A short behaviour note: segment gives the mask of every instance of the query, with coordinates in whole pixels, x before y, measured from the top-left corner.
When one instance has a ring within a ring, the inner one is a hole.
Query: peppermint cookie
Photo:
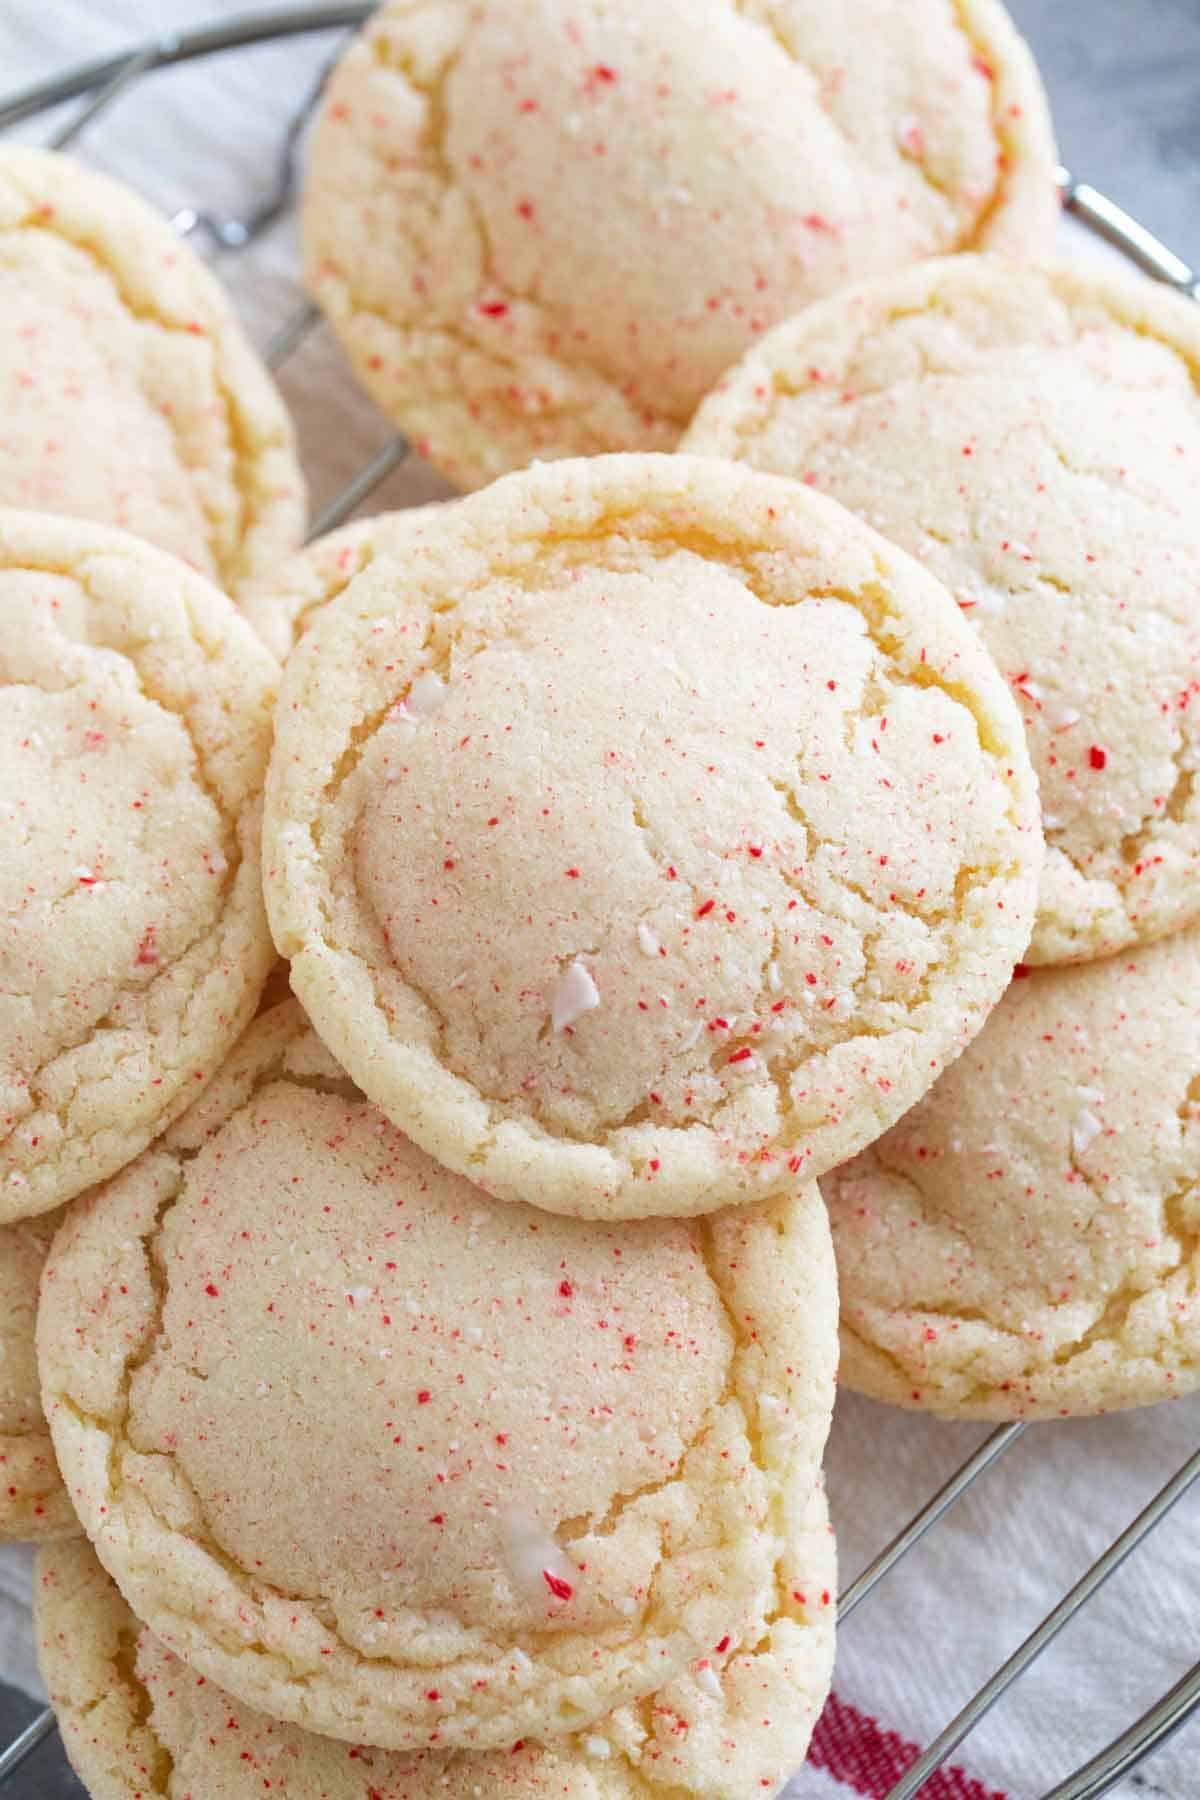
[[[433,503],[353,521],[321,537],[239,595],[239,607],[280,662],[284,661],[315,612],[340,593],[360,571],[382,556],[395,557],[402,563],[421,554],[423,526],[441,512],[442,505]]]
[[[53,1215],[0,1228],[0,1541],[38,1539],[78,1531],[78,1524],[58,1474],[48,1429],[42,1412],[34,1344],[39,1279],[60,1215]]]
[[[0,884],[0,1223],[46,1211],[128,1163],[189,1103],[250,1018],[273,958],[259,880],[259,800],[268,750],[277,665],[227,599],[182,563],[130,536],[82,521],[8,511],[0,519]]]
[[[1088,960],[1179,928],[1200,916],[1200,679],[1200,516],[1195,497],[1200,455],[1200,316],[1193,304],[1148,283],[1065,268],[1023,271],[976,257],[937,262],[839,296],[784,325],[732,372],[699,411],[686,447],[800,477],[851,507],[939,576],[980,631],[1022,709],[1040,785],[1048,853],[1029,961]]]
[[[1078,968],[1034,971],[1018,980],[967,1053],[893,1131],[823,1182],[838,1253],[843,1310],[842,1382],[882,1399],[960,1416],[1008,1418],[1090,1413],[1174,1398],[1200,1386],[1200,934],[1196,928],[1133,954]]]
[[[828,1690],[833,1661],[835,1553],[822,1487],[817,1486],[794,1539],[776,1568],[768,1618],[753,1635],[733,1634],[656,1693],[547,1748],[526,1742],[499,1751],[398,1753],[345,1745],[280,1723],[237,1703],[182,1663],[137,1621],[84,1540],[42,1551],[34,1584],[40,1664],[70,1759],[95,1800],[144,1800],[155,1771],[169,1768],[179,1789],[213,1800],[241,1800],[268,1780],[298,1800],[467,1800],[503,1795],[505,1800],[542,1800],[569,1795],[607,1800],[663,1791],[700,1800],[744,1800],[748,1794],[776,1796],[801,1762]]]
[[[1020,719],[988,656],[939,585],[846,513],[795,484],[696,458],[629,456],[547,465],[508,478],[422,524],[420,557],[368,567],[313,620],[287,667],[268,786],[265,877],[273,929],[296,991],[331,1050],[388,1116],[433,1155],[497,1195],[587,1217],[683,1216],[778,1192],[843,1160],[896,1120],[971,1037],[1003,990],[1030,927],[1042,841]]]
[[[474,487],[532,460],[613,450],[670,448],[712,382],[766,329],[844,282],[958,248],[1050,254],[1058,209],[1053,136],[1044,96],[1029,53],[996,0],[832,0],[819,7],[796,0],[582,1],[565,16],[554,0],[390,0],[353,44],[331,79],[313,145],[303,214],[307,279],[371,394],[459,487]]]
[[[653,1221],[618,1230],[498,1204],[426,1158],[355,1091],[292,1003],[259,1020],[197,1106],[131,1168],[79,1204],[56,1241],[44,1282],[38,1346],[48,1416],[66,1482],[99,1555],[133,1607],[172,1651],[250,1706],[327,1735],[391,1746],[492,1748],[577,1730],[685,1675],[719,1643],[757,1644],[780,1612],[773,1576],[816,1480],[833,1399],[837,1304],[827,1222],[814,1185],[773,1204],[692,1225]]]
[[[303,535],[306,503],[290,422],[282,399],[246,340],[221,289],[165,219],[123,186],[58,154],[10,147],[0,153],[0,504],[84,517],[124,528],[177,555],[231,592],[295,548]]]

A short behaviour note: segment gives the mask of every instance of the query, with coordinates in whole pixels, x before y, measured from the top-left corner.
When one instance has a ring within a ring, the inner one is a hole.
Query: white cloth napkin
[[[847,1623],[842,1633],[834,1699],[818,1731],[810,1763],[788,1790],[789,1800],[880,1797],[923,1747],[1200,1442],[1200,1399],[1147,1412],[1033,1428]],[[1191,1494],[926,1789],[926,1800],[1034,1800],[1127,1725],[1200,1656],[1200,1496]],[[79,154],[128,180],[169,212],[191,205],[233,213],[264,192],[286,120],[339,40],[329,35],[228,55],[158,75],[127,97],[79,144]],[[840,1402],[829,1455],[829,1483],[845,1581],[853,1577],[982,1438],[982,1428],[941,1424],[846,1397]],[[39,8],[29,1],[0,10],[0,86],[6,91],[88,57],[113,54],[144,36],[148,13],[162,32],[239,13],[241,0],[158,0],[151,10],[132,0],[61,0]],[[386,422],[355,392],[328,331],[318,330],[286,366],[280,381],[297,418],[317,509],[390,434]],[[299,304],[294,225],[288,221],[247,254],[215,259],[259,343]],[[29,1557],[22,1551],[0,1552],[0,1677],[37,1692],[28,1626]],[[1140,1795],[1185,1800],[1200,1797],[1200,1724],[1181,1732],[1138,1777]],[[394,474],[370,503],[374,511],[443,493],[435,477],[416,465]],[[43,143],[51,124],[42,118],[16,134]],[[1071,233],[1071,254],[1095,254],[1095,245]]]

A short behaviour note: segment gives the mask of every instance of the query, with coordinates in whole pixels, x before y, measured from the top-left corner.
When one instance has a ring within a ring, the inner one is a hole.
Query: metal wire
[[[73,144],[88,125],[148,73],[205,56],[273,40],[359,26],[374,6],[357,3],[290,8],[244,15],[222,24],[158,37],[119,56],[81,65],[0,101],[0,130],[68,101],[86,96],[85,104],[48,140],[53,149]],[[886,1800],[912,1800],[947,1757],[1200,1477],[1198,1449],[974,1696],[890,1792]],[[1100,1800],[1200,1710],[1199,1663],[1113,1741],[1044,1796],[1042,1800]],[[996,1465],[1027,1429],[1019,1422],[994,1431],[840,1595],[838,1613],[843,1624],[970,1488]],[[1148,275],[1200,301],[1200,276],[1156,237],[1102,193],[1061,167],[1057,175],[1065,209]],[[240,217],[221,217],[200,208],[182,209],[171,221],[181,236],[203,231],[219,248],[235,252],[247,247],[288,208],[295,191],[298,143],[329,71],[326,64],[286,130],[271,189]],[[315,519],[309,538],[321,535],[346,519],[412,451],[406,439],[398,435],[377,452]],[[269,367],[276,370],[320,322],[319,309],[306,299],[267,341],[262,354]],[[53,1712],[46,1709],[0,1753],[1,1787],[57,1728]]]

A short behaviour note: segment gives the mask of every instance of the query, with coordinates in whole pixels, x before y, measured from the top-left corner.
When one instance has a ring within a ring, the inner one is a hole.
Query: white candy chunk
[[[716,1672],[706,1658],[696,1666],[695,1673],[696,1684],[704,1693],[715,1699],[721,1699],[723,1695],[723,1690]]]
[[[1083,1156],[1103,1129],[1101,1122],[1095,1115],[1085,1108],[1080,1111],[1073,1123],[1071,1133],[1072,1150],[1076,1157]]]
[[[583,1748],[586,1755],[597,1760],[606,1760],[610,1758],[612,1752],[610,1744],[607,1739],[594,1735],[588,1735],[583,1740]]]
[[[572,1024],[586,1012],[600,1006],[599,990],[587,969],[576,960],[561,975],[554,989],[551,1004],[551,1016],[553,1031],[560,1032]]]
[[[639,946],[644,954],[652,957],[657,955],[660,948],[659,941],[649,926],[643,922],[638,924],[637,931]]]
[[[565,1601],[578,1584],[579,1572],[533,1513],[517,1506],[510,1506],[499,1515],[503,1555],[518,1591],[529,1604],[540,1605],[552,1597]]]
[[[447,684],[433,671],[424,671],[415,677],[400,708],[402,715],[414,718],[427,717],[437,712],[444,703],[448,693]]]
[[[1077,1085],[1075,1090],[1079,1098],[1087,1105],[1101,1105],[1104,1101],[1104,1092],[1095,1086]]]
[[[1058,731],[1065,730],[1079,722],[1082,715],[1077,708],[1063,704],[1059,704],[1048,710],[1047,720],[1053,730]]]
[[[782,986],[782,973],[777,962],[773,960],[767,967],[766,975],[769,989],[773,992],[779,992]]]

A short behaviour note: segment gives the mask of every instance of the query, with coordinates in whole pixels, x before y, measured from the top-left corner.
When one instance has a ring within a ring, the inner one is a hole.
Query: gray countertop
[[[1200,0],[1009,0],[1010,9],[1038,55],[1055,111],[1063,160],[1074,174],[1086,178],[1132,212],[1194,266],[1200,259]],[[5,1793],[5,1800],[77,1800],[81,1790],[70,1776],[56,1741],[41,1748]],[[0,1746],[34,1714],[33,1704],[0,1683]],[[114,30],[112,50],[122,49],[143,28],[144,11],[130,0],[127,31]],[[1166,1796],[1151,1773],[1134,1781],[1145,1792],[1163,1793],[1165,1800],[1190,1800],[1182,1794]],[[196,18],[205,16],[204,0],[197,0]]]

